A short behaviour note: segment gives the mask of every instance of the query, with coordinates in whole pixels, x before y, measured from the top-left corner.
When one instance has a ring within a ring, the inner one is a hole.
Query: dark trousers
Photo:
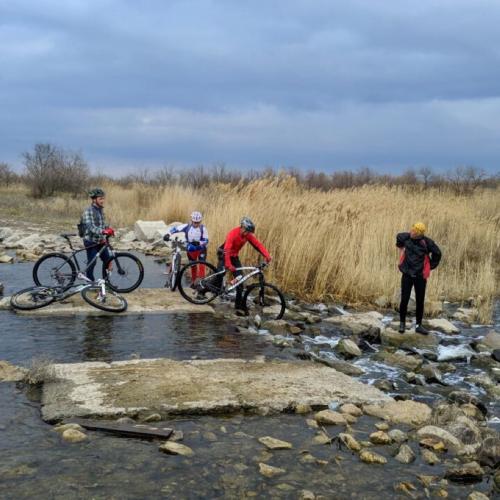
[[[242,300],[243,292],[243,287],[239,285],[236,289],[235,309],[244,309],[245,307]],[[219,249],[217,253],[218,258],[218,262],[217,271],[222,271],[225,266],[224,253]],[[241,267],[242,265],[238,257],[230,257],[231,263],[235,268]],[[217,282],[217,286],[222,286],[223,275],[221,275]],[[242,275],[242,271],[237,270],[233,274],[234,278],[235,277]]]
[[[93,242],[84,239],[84,245],[86,249],[87,257],[87,266],[95,257],[99,251],[104,245]],[[94,260],[94,262],[87,268],[86,273],[87,276],[90,280],[95,281],[94,274],[94,270],[97,260]],[[101,260],[105,262],[109,260],[110,256],[108,248],[106,247],[100,256]]]
[[[401,280],[401,299],[399,311],[400,313],[400,321],[405,323],[407,312],[407,308],[410,298],[412,287],[415,287],[416,307],[416,324],[420,325],[423,319],[426,281],[422,276],[413,277],[403,272]]]

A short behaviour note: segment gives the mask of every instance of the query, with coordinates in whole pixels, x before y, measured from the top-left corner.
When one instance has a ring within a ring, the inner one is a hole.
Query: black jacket
[[[424,236],[418,238],[412,239],[409,232],[397,233],[396,246],[405,249],[405,256],[403,261],[399,266],[400,271],[413,277],[422,275],[425,255],[429,255],[431,269],[435,269],[438,265],[441,258],[441,251],[434,241],[429,238]]]

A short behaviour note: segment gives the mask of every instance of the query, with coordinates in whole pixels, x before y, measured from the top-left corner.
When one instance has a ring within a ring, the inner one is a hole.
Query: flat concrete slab
[[[109,313],[98,309],[87,304],[79,294],[73,296],[61,302],[55,303],[49,306],[31,311],[23,311],[15,310],[19,314],[45,316],[68,316],[80,314],[99,316],[108,315],[116,315],[150,313],[214,313],[214,309],[209,305],[198,305],[192,304],[187,301],[177,292],[172,292],[168,289],[154,289],[140,288],[129,294],[123,294],[128,303],[128,309],[123,313]]]
[[[261,412],[279,412],[295,408],[296,404],[308,404],[312,406],[324,407],[333,401],[363,404],[392,401],[392,399],[374,387],[362,383],[328,367],[309,362],[295,362],[229,359],[177,361],[169,359],[150,359],[107,363],[99,362],[49,365],[43,385],[42,402],[42,418],[48,422],[74,417],[114,417],[123,416],[142,417],[154,412],[164,416],[175,414],[201,414],[228,413],[236,411]]]

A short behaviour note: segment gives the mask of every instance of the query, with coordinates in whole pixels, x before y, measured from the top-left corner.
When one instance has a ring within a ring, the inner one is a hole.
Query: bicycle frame
[[[99,279],[94,282],[85,275],[80,270],[77,275],[77,278],[82,280],[87,283],[73,284],[62,288],[58,295],[57,300],[62,300],[70,297],[93,285],[101,286],[101,293],[104,298],[106,296],[105,283],[106,283],[104,279]],[[46,287],[49,288],[56,289],[60,287]],[[74,288],[71,292],[70,290]]]
[[[114,256],[114,251],[109,241],[109,237],[106,237],[106,242],[91,261],[87,262],[87,266],[82,270],[80,267],[78,259],[76,257],[77,254],[87,250],[87,248],[91,248],[96,247],[101,245],[98,243],[89,247],[83,247],[85,248],[75,250],[73,247],[70,239],[66,238],[72,251],[70,258],[70,260],[73,260],[79,273],[86,273],[88,269],[92,266],[107,248],[111,258]],[[119,262],[117,262],[117,266],[119,266]]]
[[[209,280],[212,281],[216,277],[223,275],[223,281],[222,288],[217,287],[217,295],[223,295],[230,292],[240,286],[247,281],[253,277],[259,274],[259,280],[262,284],[264,281],[263,267],[247,266],[243,266],[234,269],[237,271],[252,271],[247,274],[242,276],[240,280],[233,284],[226,286],[224,279],[227,269],[222,270],[209,276]],[[208,283],[207,284],[209,288],[215,288],[212,284]]]

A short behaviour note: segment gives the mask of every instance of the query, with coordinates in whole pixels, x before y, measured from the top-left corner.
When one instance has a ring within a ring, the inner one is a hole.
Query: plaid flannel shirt
[[[82,221],[85,225],[84,240],[93,242],[97,243],[103,240],[102,232],[106,227],[105,219],[103,210],[92,205],[84,210],[82,217]]]

